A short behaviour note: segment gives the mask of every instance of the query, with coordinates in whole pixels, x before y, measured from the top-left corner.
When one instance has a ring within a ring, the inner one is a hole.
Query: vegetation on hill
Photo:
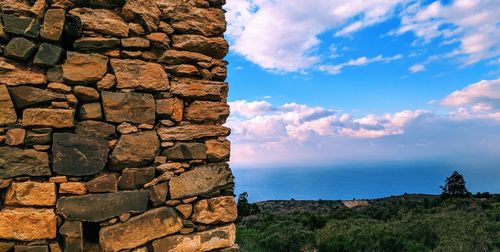
[[[368,201],[369,205],[348,208],[339,201],[318,201],[314,204],[310,201],[304,201],[307,207],[299,207],[297,211],[293,211],[293,206],[300,205],[301,201],[294,200],[292,204],[286,204],[282,201],[269,201],[262,203],[251,204],[247,202],[238,206],[253,209],[254,213],[239,217],[238,222],[237,241],[242,251],[265,252],[317,251],[322,252],[347,251],[500,251],[500,195],[491,195],[487,193],[477,194],[473,197],[465,188],[465,182],[459,194],[447,193],[446,188],[450,189],[450,183],[456,183],[455,179],[448,178],[440,196],[411,194]],[[258,205],[265,206],[265,210],[258,210]]]

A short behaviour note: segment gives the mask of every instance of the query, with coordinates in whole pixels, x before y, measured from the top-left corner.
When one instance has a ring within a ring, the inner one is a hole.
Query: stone
[[[92,193],[114,192],[118,192],[118,180],[119,176],[118,175],[114,173],[109,173],[111,174],[104,174],[86,183],[87,190]]]
[[[161,118],[170,118],[175,121],[178,122],[182,121],[183,117],[184,103],[181,99],[175,98],[169,98],[165,99],[162,99],[156,100],[156,112],[160,119]]]
[[[54,206],[56,202],[56,188],[54,183],[42,183],[36,182],[29,181],[25,182],[16,182],[12,183],[7,192],[5,196],[5,202],[7,205],[28,206]]]
[[[181,143],[177,143],[172,147],[165,149],[162,154],[166,156],[168,160],[179,160],[202,159],[206,159],[206,153],[207,149],[205,144],[199,143],[185,143],[179,142]]]
[[[105,120],[109,122],[118,123],[126,122],[137,123],[142,123],[155,124],[155,100],[151,94],[137,93],[121,93],[102,91],[101,94]]]
[[[164,33],[160,32],[156,32],[154,33],[149,34],[146,36],[149,41],[150,41],[152,46],[163,50],[170,49],[170,40],[168,36]]]
[[[221,249],[233,246],[236,238],[236,228],[234,224],[230,224],[228,225],[214,228],[206,231],[185,235],[177,235],[169,236],[153,241],[153,247],[155,252],[187,252],[210,251],[217,249]]]
[[[3,13],[2,16],[5,32],[26,37],[34,39],[38,38],[40,30],[40,21],[36,18],[32,18],[23,16],[19,16],[15,14],[11,14]]]
[[[61,66],[54,66],[56,67],[48,68],[46,72],[48,81],[51,82],[59,82],[62,84],[64,84],[60,82],[63,82],[63,71]],[[71,89],[70,90],[71,92]]]
[[[82,33],[83,29],[83,24],[81,19],[79,16],[67,15],[66,18],[64,25],[63,37],[63,41],[64,41],[67,47],[69,47],[73,41],[80,37]]]
[[[124,123],[121,124],[117,126],[117,131],[121,134],[127,134],[134,133],[138,132],[138,128],[137,127],[132,125],[129,123],[124,122]]]
[[[150,41],[144,38],[136,37],[130,37],[132,38],[127,38],[121,39],[121,44],[124,49],[135,50],[141,50],[148,49],[150,46]]]
[[[52,239],[56,238],[57,222],[57,217],[52,209],[19,208],[18,208],[5,208],[0,211],[0,238],[5,239],[25,241],[30,241],[44,239]]]
[[[125,222],[129,219],[130,219],[131,216],[130,213],[123,213],[125,214],[121,214],[119,217],[119,219],[121,222]]]
[[[52,129],[50,128],[35,128],[37,129],[32,129],[27,131],[26,137],[25,140],[25,145],[27,146],[42,145],[50,144],[51,142],[51,137]]]
[[[0,189],[4,189],[10,186],[10,185],[12,181],[12,179],[0,179]]]
[[[121,190],[133,190],[141,188],[144,185],[152,180],[155,176],[155,167],[148,167],[146,168],[125,168],[122,172],[122,176],[119,178],[118,185]]]
[[[58,242],[53,242],[49,243],[49,246],[50,252],[62,252],[61,247],[60,247]]]
[[[123,6],[125,0],[81,0],[80,2],[82,5],[83,6],[94,8],[106,8],[110,9]]]
[[[104,227],[100,230],[99,239],[102,247],[104,251],[118,251],[135,248],[152,240],[178,232],[182,227],[182,221],[175,210],[169,207],[162,207],[147,211],[147,212],[131,218],[126,223],[120,223],[110,226]]]
[[[4,55],[7,57],[23,61],[26,61],[32,57],[35,52],[37,48],[36,44],[25,38],[20,37],[16,37],[16,38],[11,39],[7,45],[5,47]]]
[[[103,51],[116,48],[120,46],[120,40],[116,38],[93,37],[84,37],[77,39],[73,44],[73,50],[78,51]]]
[[[228,165],[224,163],[216,163],[207,165],[199,166],[192,170],[183,173],[170,179],[169,185],[171,198],[174,199],[178,199],[195,196],[208,193],[218,188],[234,182],[234,178]]]
[[[226,140],[222,141],[215,140],[211,139],[206,141],[205,144],[207,148],[207,156],[209,161],[214,162],[226,161],[229,159],[230,153],[230,142]]]
[[[70,106],[69,102],[51,102],[51,108],[63,108],[67,109],[71,107]]]
[[[55,92],[66,94],[70,93],[71,91],[71,87],[62,83],[53,82],[48,84],[47,89],[52,91]]]
[[[58,64],[63,55],[64,51],[61,47],[57,46],[47,43],[42,43],[39,48],[38,52],[35,56],[33,63],[38,66],[45,67],[52,67]]]
[[[94,102],[99,101],[99,96],[100,98],[99,92],[95,89],[90,87],[82,86],[75,86],[73,90],[74,94],[78,99],[79,101],[86,102]]]
[[[62,9],[50,9],[45,13],[43,25],[40,34],[41,38],[47,41],[54,42],[59,42],[62,36],[64,30],[65,18],[65,11]]]
[[[177,205],[176,208],[184,219],[188,219],[189,218],[191,214],[193,209],[193,205],[189,204],[179,204],[181,205]]]
[[[47,245],[15,245],[14,250],[16,252],[49,252],[49,249]]]
[[[80,18],[83,24],[83,28],[86,30],[93,31],[100,34],[109,35],[120,38],[124,37],[128,37],[129,29],[128,24],[119,16],[114,12],[109,10],[103,9],[76,8],[68,12],[72,15]]]
[[[192,76],[196,76],[200,75],[200,73],[196,67],[192,65],[186,64],[180,64],[182,65],[177,65],[167,66],[166,68],[167,72],[177,76],[187,76],[185,77]]]
[[[182,78],[177,81],[172,82],[171,90],[172,94],[177,95],[188,98],[203,100],[219,101],[223,99],[227,98],[228,87],[227,83],[203,80],[191,79],[186,78]]]
[[[17,115],[10,95],[5,85],[0,85],[0,126],[5,126],[15,124],[17,121]]]
[[[149,130],[150,130],[154,129],[155,125],[149,124],[140,124],[138,127],[138,129]]]
[[[106,165],[109,150],[107,141],[103,139],[90,137],[89,136],[67,133],[54,133],[52,150],[53,158],[52,168],[55,173],[62,175],[79,176],[83,176],[96,174],[102,171]]]
[[[193,214],[191,218],[194,222],[205,224],[213,224],[233,222],[237,219],[237,209],[234,197],[230,196],[224,196],[220,197],[200,200],[194,204],[194,210]]]
[[[226,127],[222,126],[208,125],[183,125],[185,126],[167,127],[162,127],[157,130],[158,134],[163,141],[169,141],[173,140],[182,141],[187,141],[200,138],[211,137],[226,136],[230,134],[230,129]]]
[[[230,111],[229,105],[223,102],[201,101],[194,101],[186,108],[185,115],[185,119],[189,121],[201,123],[200,122],[224,123],[226,119],[229,115]]]
[[[154,0],[126,0],[126,2],[122,9],[121,13],[127,21],[132,22],[138,21],[144,28],[149,33],[157,30],[160,21],[160,17],[161,13]]]
[[[138,167],[146,165],[153,161],[159,152],[160,146],[160,142],[155,131],[143,131],[137,133],[122,135],[119,140],[118,143],[112,152],[110,160],[110,166],[115,169],[119,169],[127,167]]]
[[[223,10],[218,8],[195,8],[184,5],[180,5],[166,15],[170,18],[171,24],[176,31],[187,34],[196,34],[210,37],[221,36],[226,29],[226,24]]]
[[[64,240],[64,248],[63,246],[64,251],[73,251],[77,252],[78,251],[83,252],[83,230],[82,223],[77,221],[65,221],[61,226],[59,229],[59,233],[63,236]]]
[[[106,139],[111,139],[115,137],[115,127],[112,125],[104,122],[98,121],[87,120],[85,121],[78,122],[75,128],[75,132],[80,135],[87,135],[92,137],[96,137]]]
[[[79,196],[60,197],[57,202],[57,213],[63,216],[67,219],[88,222],[99,222],[114,217],[116,217],[123,213],[138,213],[143,212],[147,209],[148,197],[148,191],[124,191],[123,192],[96,194],[90,194]]]
[[[168,193],[168,183],[164,182],[166,183],[162,183],[152,186],[148,189],[149,191],[149,198],[153,205],[154,206],[158,206],[164,204],[166,200]]]
[[[4,241],[0,241],[0,251],[11,251],[11,250],[14,246],[15,243],[13,242]]]
[[[42,105],[49,104],[53,101],[66,101],[66,96],[63,94],[53,92],[33,87],[29,86],[17,86],[15,87],[9,87],[8,90],[16,108],[16,109],[21,110],[27,107],[38,105]]]
[[[170,65],[185,64],[190,64],[198,62],[209,62],[211,61],[211,57],[199,53],[186,51],[169,50],[165,50],[165,51],[162,55],[158,60],[160,62],[165,63]]]
[[[97,83],[97,89],[100,90],[107,90],[113,88],[115,85],[115,81],[116,79],[114,75],[108,73],[99,81]]]
[[[158,27],[160,31],[161,31],[167,34],[167,35],[171,35],[175,31],[171,25],[165,22],[161,21],[160,22],[159,27]]]
[[[50,178],[49,177],[49,182],[52,183],[54,183],[59,184],[68,182],[67,177],[65,176],[55,176]]]
[[[144,29],[140,24],[136,23],[129,23],[129,28],[130,30],[129,35],[132,36],[138,36],[146,34]]]
[[[15,86],[28,84],[31,85],[43,85],[47,83],[47,78],[43,72],[37,69],[30,68],[8,60],[4,58],[0,57],[0,85],[5,84],[9,86]]]
[[[78,111],[78,118],[81,120],[102,120],[102,115],[101,104],[97,102],[93,103],[89,103],[81,105]]]
[[[143,52],[137,51],[126,51],[124,50],[120,52],[120,57],[124,59],[136,59],[141,57],[142,53]]]
[[[212,67],[211,74],[214,80],[220,81],[224,81],[227,77],[227,68],[225,67],[221,67],[217,66],[213,68]]]
[[[164,172],[159,176],[155,178],[149,182],[144,185],[145,188],[148,188],[157,184],[161,182],[167,181],[173,177],[175,175],[174,172],[173,172],[168,171]]]
[[[84,54],[73,52],[68,52],[66,62],[62,65],[63,73],[63,77],[64,81],[70,84],[83,84],[94,83],[102,79],[107,72],[108,57],[99,54],[93,53],[88,54]]]
[[[34,176],[51,176],[51,171],[49,165],[48,154],[45,152],[40,152],[33,150],[28,149],[24,150],[12,147],[0,147],[0,179],[9,178],[25,175]]]
[[[66,194],[83,195],[87,193],[87,191],[85,183],[81,182],[70,182],[66,183],[61,183],[59,186],[59,194]]]
[[[222,37],[206,37],[198,35],[186,34],[184,35],[173,35],[172,38],[173,43],[172,44],[173,49],[186,51],[197,52],[214,58],[221,59],[228,53],[228,49],[229,47],[227,41]]]
[[[170,88],[168,77],[164,69],[160,64],[147,62],[135,59],[111,59],[111,65],[115,74],[117,83],[117,88],[131,88],[139,90],[165,91]]]
[[[8,130],[5,136],[5,143],[8,145],[12,146],[23,145],[25,140],[26,132],[26,130],[21,128],[14,128]]]
[[[35,108],[28,108],[23,111],[23,118],[22,122],[23,126],[30,127],[43,127],[64,128],[68,128],[73,127],[74,121],[75,110],[71,109],[57,109]]]

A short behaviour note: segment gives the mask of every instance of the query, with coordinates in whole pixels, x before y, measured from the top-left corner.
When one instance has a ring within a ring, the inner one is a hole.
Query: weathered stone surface
[[[177,206],[176,207],[176,208],[180,213],[184,219],[188,219],[191,214],[193,209],[193,205],[189,204],[181,204]]]
[[[184,102],[180,99],[176,98],[166,98],[168,99],[164,99],[156,100],[156,113],[158,114],[159,118],[170,118],[174,121],[178,122],[182,121],[183,115],[184,106]]]
[[[184,51],[170,50],[166,50],[158,60],[160,62],[162,62],[170,65],[185,64],[201,62],[209,62],[211,61],[211,57],[198,53],[194,52]]]
[[[4,55],[7,57],[23,61],[25,61],[31,58],[35,52],[37,47],[36,48],[36,44],[25,38],[20,37],[16,37],[16,38],[11,39],[5,48]]]
[[[112,125],[104,122],[98,121],[86,120],[88,121],[82,121],[77,123],[75,130],[76,133],[80,135],[87,135],[93,137],[97,137],[106,139],[110,139],[115,137],[115,127]]]
[[[177,143],[172,147],[168,148],[164,150],[163,155],[167,156],[167,160],[179,160],[188,159],[186,160],[195,159],[206,159],[206,153],[207,149],[205,145],[201,143],[185,143],[179,142],[181,143]]]
[[[153,186],[148,189],[149,191],[149,198],[150,200],[153,204],[153,206],[158,206],[164,204],[166,200],[168,193],[168,183],[164,182],[166,183],[161,183]]]
[[[0,57],[0,84],[5,84],[9,86],[15,86],[27,84],[36,85],[42,85],[47,83],[47,77],[41,71],[17,64],[4,58]]]
[[[229,106],[225,103],[221,102],[201,101],[193,101],[187,108],[185,112],[185,119],[194,122],[213,122],[224,123],[226,119],[229,115],[230,110]]]
[[[65,16],[65,11],[62,9],[50,9],[45,13],[43,26],[40,32],[40,35],[42,39],[52,42],[58,42],[61,38],[64,30]]]
[[[14,242],[0,241],[0,251],[11,251],[11,250],[14,246],[15,243]]]
[[[162,140],[167,141],[173,140],[182,141],[186,141],[200,138],[209,137],[226,136],[230,134],[230,129],[226,127],[222,126],[208,125],[183,125],[185,126],[170,127],[166,128],[162,127],[157,130],[158,134]]]
[[[46,70],[47,80],[50,82],[58,82],[62,84],[64,84],[63,81],[63,70],[61,66],[56,66]],[[71,92],[71,87],[70,90]]]
[[[109,10],[103,9],[76,8],[68,12],[72,15],[76,16],[80,18],[83,24],[84,29],[107,35],[111,35],[115,37],[127,37],[129,32],[129,28],[127,23],[119,16],[114,12]]]
[[[66,101],[66,96],[63,94],[53,92],[33,87],[29,86],[18,86],[14,87],[9,87],[8,90],[16,108],[20,110],[30,106],[48,104],[53,101]]]
[[[53,144],[52,148],[53,158],[53,162],[52,167],[54,172],[63,175],[79,176],[96,174],[103,170],[106,164],[109,150],[107,140],[81,135],[68,133],[55,133],[53,136]]]
[[[174,65],[166,66],[165,68],[167,72],[176,76],[185,77],[193,76],[197,76],[201,74],[200,73],[198,69],[195,66],[187,64],[182,64],[178,65]]]
[[[155,0],[126,0],[126,2],[122,9],[121,13],[127,21],[132,22],[138,21],[144,28],[148,32],[152,32],[157,30],[160,20],[160,15],[161,13],[156,4]]]
[[[182,227],[182,219],[180,218],[175,210],[169,207],[161,207],[149,211],[134,217],[130,218],[127,222],[101,228],[99,236],[101,245],[104,251],[119,251],[125,249],[130,249],[144,244],[149,241],[171,234],[178,232]]]
[[[111,155],[110,165],[114,168],[118,169],[128,167],[139,167],[147,164],[153,161],[159,152],[160,146],[160,142],[155,131],[143,131],[138,133],[123,135],[121,136],[118,143],[114,149]]]
[[[51,135],[52,129],[50,128],[39,128],[35,129],[32,129],[27,131],[26,137],[25,140],[25,144],[28,146],[39,145],[43,145],[50,144],[51,142]]]
[[[211,139],[206,141],[205,144],[207,147],[207,156],[210,161],[214,162],[225,161],[229,159],[230,153],[230,142],[226,140],[221,142],[221,141]]]
[[[98,81],[103,78],[107,71],[108,57],[98,54],[92,53],[88,54],[84,54],[72,52],[68,52],[66,62],[62,65],[63,71],[63,75],[64,81],[73,84],[80,84],[93,83]]]
[[[196,222],[204,224],[226,223],[235,221],[237,217],[237,209],[234,197],[230,196],[226,196],[214,198],[201,200],[195,203],[194,207],[194,211],[191,219]]]
[[[61,183],[59,186],[59,194],[67,194],[82,195],[87,193],[87,191],[85,183],[81,182],[69,182],[65,183]]]
[[[29,17],[19,16],[15,14],[9,14],[3,13],[2,16],[5,32],[9,33],[35,39],[38,37],[40,29],[40,22],[38,19]]]
[[[171,21],[173,28],[177,31],[188,34],[197,34],[209,37],[219,36],[223,34],[226,29],[226,24],[224,16],[224,12],[222,9],[214,8],[195,8],[184,5],[180,5],[167,14]]]
[[[73,41],[80,37],[82,32],[83,32],[83,24],[81,18],[78,16],[67,15],[66,18],[64,25],[63,38],[63,40],[67,46],[70,46]]]
[[[12,128],[7,131],[5,137],[5,143],[8,145],[12,146],[23,145],[25,140],[26,132],[26,130],[21,128]]]
[[[121,134],[127,134],[134,133],[138,132],[138,128],[137,127],[130,124],[130,123],[125,122],[117,126],[117,131]]]
[[[90,87],[82,86],[75,86],[73,90],[74,94],[78,99],[79,101],[86,102],[93,102],[98,101],[100,96],[98,91],[95,89]]]
[[[29,181],[27,182],[16,182],[12,183],[7,192],[5,198],[5,203],[8,205],[33,206],[51,206],[55,205],[56,201],[56,188],[54,183],[42,183]]]
[[[14,240],[29,241],[43,239],[52,239],[56,238],[57,220],[55,213],[52,209],[17,208],[5,208],[0,211],[0,238]]]
[[[61,47],[57,46],[47,43],[42,43],[40,46],[38,51],[35,56],[33,63],[38,66],[45,67],[52,67],[59,63],[60,60],[63,55],[64,51]]]
[[[23,111],[23,121],[22,119],[23,126],[32,127],[30,126],[39,127],[43,127],[64,128],[73,127],[75,111],[72,109],[56,109],[34,108],[30,108]]]
[[[231,247],[234,243],[236,238],[236,228],[234,224],[224,226],[215,228],[210,230],[187,235],[179,235],[169,236],[153,241],[153,247],[155,252],[187,252],[210,251],[216,249]]]
[[[14,251],[17,252],[49,252],[49,247],[46,245],[15,245],[14,247]]]
[[[47,6],[45,0],[35,0],[31,1],[15,0],[2,0],[4,1],[0,2],[0,6],[5,13],[16,13],[21,15],[34,16],[41,17]]]
[[[205,100],[219,101],[219,100],[227,98],[228,87],[227,83],[203,80],[192,79],[184,78],[180,78],[178,81],[172,82],[171,92],[176,95],[183,97]]]
[[[172,45],[174,49],[201,53],[202,54],[207,55],[214,58],[221,59],[227,54],[229,48],[228,44],[223,37],[207,37],[196,35],[187,34],[185,35],[173,35],[172,38],[173,43]]]
[[[227,69],[228,68],[224,67],[217,66],[213,68],[212,69],[210,72],[213,80],[222,81],[224,81],[227,77]]]
[[[77,221],[65,221],[61,227],[59,228],[59,232],[64,238],[64,251],[68,251],[83,252],[83,234],[82,223]]]
[[[138,37],[130,37],[132,38],[127,38],[121,39],[121,44],[123,48],[133,50],[141,50],[146,49],[150,47],[150,41],[146,39]]]
[[[122,175],[119,180],[118,183],[119,188],[123,190],[134,190],[140,188],[144,185],[152,180],[155,176],[155,167],[148,167],[146,168],[126,168],[122,171]]]
[[[73,49],[77,51],[103,51],[116,48],[120,46],[120,40],[116,38],[91,37],[84,37],[77,40],[73,43]]]
[[[0,85],[0,126],[4,126],[14,124],[17,122],[17,115],[12,101],[9,93],[5,85]]]
[[[9,147],[0,147],[0,179],[7,178],[24,175],[37,176],[49,176],[51,173],[49,165],[48,156],[47,152],[40,152],[33,150],[22,150],[17,148]]]
[[[148,191],[123,191],[123,192],[96,194],[91,194],[80,196],[60,197],[57,202],[57,213],[62,215],[69,220],[73,220],[95,222],[102,221],[114,217],[116,217],[123,213],[137,213],[145,211],[147,209],[148,197]]]
[[[52,91],[65,94],[69,94],[71,91],[71,87],[62,83],[52,82],[47,85],[47,89],[51,91]]]
[[[161,65],[156,63],[151,63],[140,60],[128,59],[123,60],[121,59],[111,59],[111,65],[115,74],[117,82],[117,88],[132,88],[140,90],[150,90],[159,91],[168,90],[170,86],[167,74]]]
[[[228,165],[224,163],[219,163],[215,164],[211,164],[197,167],[194,169],[181,174],[172,178],[169,183],[170,193],[172,199],[178,199],[195,196],[210,192],[220,187],[233,182],[233,177],[230,169]]]
[[[81,5],[84,6],[94,8],[114,8],[123,6],[125,0],[80,0]]]
[[[97,102],[93,103],[90,103],[84,104],[79,108],[78,112],[78,116],[80,120],[102,120],[102,115],[101,104]]]
[[[154,124],[155,120],[155,100],[151,94],[135,93],[119,93],[103,91],[101,93],[105,118],[107,122],[120,123],[125,122]]]
[[[99,81],[97,83],[97,89],[100,90],[107,90],[113,88],[115,85],[116,79],[114,75],[108,73]]]
[[[160,32],[157,32],[149,34],[145,37],[151,42],[152,47],[157,48],[163,50],[169,49],[170,47],[170,38],[164,33]]]
[[[87,190],[92,193],[113,192],[117,192],[118,190],[118,180],[119,176],[114,173],[110,173],[112,174],[105,174],[98,177],[86,183]]]

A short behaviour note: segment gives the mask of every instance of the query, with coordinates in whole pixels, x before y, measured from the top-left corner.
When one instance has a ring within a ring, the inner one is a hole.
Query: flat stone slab
[[[105,168],[108,156],[109,149],[107,141],[101,138],[96,138],[82,135],[67,133],[55,133],[53,136],[53,147],[52,145],[53,160],[52,167],[54,172],[61,175],[80,176],[92,175],[100,172]]]
[[[164,127],[157,130],[158,134],[162,140],[167,141],[175,140],[180,141],[187,141],[207,137],[211,137],[226,136],[230,134],[230,129],[226,127],[222,126],[210,125],[183,125],[185,126],[168,127]]]
[[[39,206],[54,206],[56,202],[56,188],[54,183],[44,183],[38,182],[28,181],[26,182],[16,182],[12,183],[8,190],[6,194],[5,200],[5,204],[10,205]]]
[[[53,101],[66,101],[66,96],[63,94],[49,91],[29,86],[17,86],[15,87],[9,87],[8,90],[16,108],[19,109],[23,109],[27,107],[35,105],[48,104]]]
[[[171,92],[176,95],[183,97],[196,99],[199,100],[204,100],[219,101],[227,97],[228,89],[228,84],[223,82],[210,81],[204,80],[200,80],[185,78],[178,78],[180,79],[172,83]]]
[[[145,131],[131,134],[122,135],[119,140],[111,155],[110,165],[113,169],[117,168],[119,169],[129,167],[140,167],[146,165],[154,160],[155,157],[159,154],[160,146],[160,142],[155,130]]]
[[[84,29],[96,32],[101,34],[110,35],[121,38],[124,37],[128,37],[129,29],[128,24],[119,16],[114,12],[110,10],[102,9],[80,8],[76,8],[68,12],[72,15],[80,18],[83,24]]]
[[[12,101],[9,93],[8,90],[5,85],[0,85],[0,126],[5,126],[15,124],[17,121],[17,115]]]
[[[10,61],[4,58],[0,57],[0,84],[5,84],[9,86],[15,86],[28,84],[33,85],[42,85],[47,83],[47,78],[43,72],[39,70],[24,66],[12,61]]]
[[[67,52],[67,58],[62,66],[63,72],[63,77],[64,81],[73,84],[83,84],[94,83],[102,79],[107,72],[108,61],[108,57],[104,56],[100,54],[94,53],[85,54],[73,52]]]
[[[45,152],[41,152],[30,149],[24,150],[12,147],[0,147],[0,179],[13,177],[25,175],[34,176],[51,176],[51,171],[49,165],[48,154]]]
[[[5,208],[0,211],[0,239],[27,241],[46,239],[52,239],[56,238],[57,228],[57,218],[53,209],[18,208]]]
[[[2,16],[5,31],[12,34],[19,35],[35,39],[38,37],[40,30],[40,21],[35,18],[25,17],[19,16],[15,14],[8,14],[4,13]]]
[[[61,109],[39,108],[30,108],[23,111],[23,118],[22,122],[23,126],[32,127],[42,127],[65,128],[69,128],[74,126],[75,110],[71,109]]]
[[[164,91],[169,89],[170,87],[168,76],[161,64],[146,62],[141,60],[129,59],[111,59],[111,65],[115,74],[117,83],[117,88],[132,88],[142,90]]]
[[[155,124],[155,102],[154,98],[151,94],[135,93],[123,93],[102,91],[101,94],[105,119],[107,122],[120,123],[125,122]]]
[[[148,199],[149,191],[122,191],[122,192],[98,194],[90,194],[82,196],[60,197],[57,203],[57,213],[62,215],[66,218],[72,220],[92,222],[99,222],[114,217],[116,217],[123,213],[139,213],[147,210]]]
[[[163,207],[154,209],[131,218],[127,222],[101,228],[99,236],[101,245],[105,251],[119,251],[133,248],[144,244],[152,240],[171,234],[178,232],[183,226],[182,219],[178,214],[175,209],[168,207]]]

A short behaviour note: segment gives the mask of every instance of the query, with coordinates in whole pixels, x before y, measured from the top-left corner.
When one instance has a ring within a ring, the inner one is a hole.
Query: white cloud
[[[356,59],[352,59],[346,62],[340,64],[334,65],[322,65],[318,66],[318,70],[326,72],[333,75],[338,74],[342,71],[342,69],[348,66],[362,66],[373,63],[378,62],[388,63],[392,61],[400,59],[403,57],[401,54],[399,54],[389,57],[384,57],[383,55],[379,55],[375,57],[371,58],[364,57],[360,57]]]
[[[424,65],[422,64],[416,64],[412,65],[409,69],[410,72],[412,73],[416,73],[421,72],[426,70]]]

